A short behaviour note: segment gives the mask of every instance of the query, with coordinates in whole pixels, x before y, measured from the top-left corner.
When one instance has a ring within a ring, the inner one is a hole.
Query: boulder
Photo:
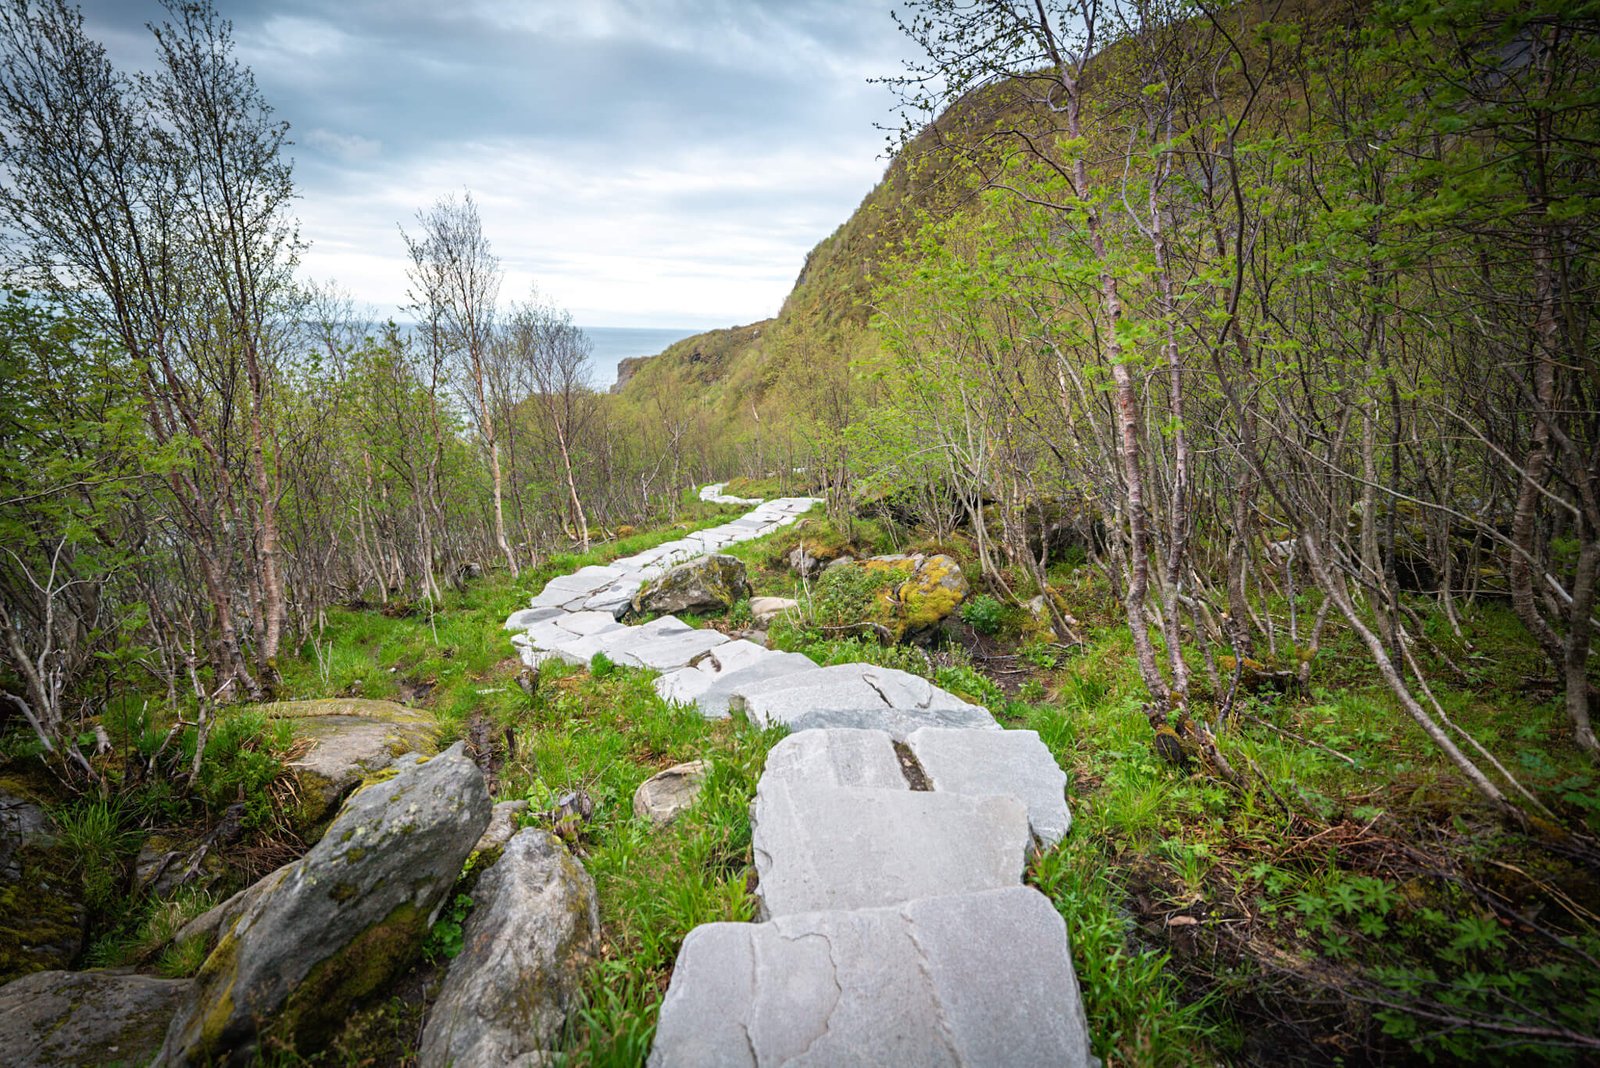
[[[78,1068],[85,1065],[121,1064],[144,1065],[156,1055],[171,1020],[192,981],[108,972],[45,971],[34,973],[0,988],[0,1060],[12,1068]]]
[[[312,828],[332,815],[341,801],[367,777],[388,767],[397,757],[409,753],[430,755],[438,751],[438,723],[431,714],[387,701],[364,699],[332,699],[279,703],[263,706],[270,716],[294,720],[297,735],[312,740],[308,752],[290,764],[301,793],[302,825]]]
[[[380,990],[412,961],[471,849],[490,819],[490,804],[481,773],[459,743],[438,757],[398,760],[393,771],[350,796],[322,839],[302,858],[267,877],[221,934],[167,1033],[160,1055],[162,1063],[251,1063],[266,1026],[272,1039],[293,1048],[318,1049],[359,1001]]]
[[[725,554],[713,554],[673,567],[653,582],[643,587],[633,600],[633,610],[640,612],[675,612],[689,610],[708,611],[725,610],[749,594],[745,562]]]
[[[970,584],[953,558],[943,554],[927,556],[918,554],[910,558],[911,566],[909,575],[895,590],[891,626],[900,640],[920,640],[932,635],[944,620],[957,610],[970,591]]]
[[[751,599],[750,606],[752,621],[756,627],[766,628],[780,613],[798,608],[798,602],[792,598],[770,597],[757,597]]]
[[[818,604],[833,601],[832,591],[839,589],[844,595],[838,600],[844,605],[851,605],[866,596],[864,617],[827,620],[836,624],[867,623],[881,627],[886,636],[897,641],[925,641],[936,633],[945,619],[956,611],[971,589],[956,560],[943,554],[879,555],[824,572],[817,588]],[[863,590],[862,570],[870,580]]]
[[[475,905],[463,928],[463,950],[452,962],[423,1032],[419,1061],[422,1068],[545,1064],[558,1042],[567,1014],[579,995],[584,972],[600,951],[600,923],[595,886],[591,878],[555,835],[529,827],[511,838],[501,858],[479,880],[473,893]]]
[[[489,823],[472,850],[478,853],[485,853],[502,848],[518,832],[520,815],[528,808],[527,800],[514,800],[497,803],[493,807]]]
[[[31,795],[25,794],[19,786],[16,792],[0,787],[0,982],[42,970],[68,968],[83,948],[86,914],[80,880],[73,874],[72,859],[57,846],[50,817]]]
[[[709,765],[703,759],[675,765],[651,777],[639,786],[633,797],[633,811],[639,818],[648,820],[655,825],[666,825],[693,805],[703,785]]]

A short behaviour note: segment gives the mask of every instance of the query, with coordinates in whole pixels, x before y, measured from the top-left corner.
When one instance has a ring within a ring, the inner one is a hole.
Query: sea
[[[616,382],[618,366],[622,360],[633,357],[657,355],[675,342],[705,331],[710,328],[668,327],[632,327],[580,326],[592,344],[589,384],[595,391],[606,392]],[[408,334],[415,330],[415,323],[400,322],[401,330]]]
[[[702,332],[705,328],[697,329],[664,327],[660,328],[602,327],[585,326],[581,328],[593,344],[591,384],[597,391],[606,391],[616,382],[618,364],[625,358],[657,355],[675,342]]]

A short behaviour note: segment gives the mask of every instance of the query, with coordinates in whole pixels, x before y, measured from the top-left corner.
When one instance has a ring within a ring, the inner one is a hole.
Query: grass
[[[1307,695],[1252,693],[1219,735],[1225,754],[1245,775],[1241,787],[1155,756],[1130,641],[1104,588],[1082,568],[1051,576],[1084,626],[1086,645],[1075,649],[1026,642],[1017,612],[1000,612],[995,637],[1030,674],[1003,692],[959,647],[926,651],[809,628],[803,618],[773,625],[772,641],[825,664],[866,661],[911,671],[989,707],[1006,725],[1036,730],[1068,774],[1075,828],[1062,844],[1031,859],[1026,878],[1054,902],[1068,930],[1096,1053],[1110,1066],[1281,1062],[1291,1048],[1301,1063],[1466,1062],[1508,1054],[1531,1063],[1580,1063],[1584,1053],[1560,1037],[1600,1019],[1599,884],[1579,866],[1495,822],[1373,678],[1347,635],[1329,632]],[[661,702],[647,673],[596,659],[587,669],[545,664],[534,699],[523,693],[503,620],[551,577],[681,536],[681,526],[603,543],[587,554],[558,555],[516,581],[495,573],[429,606],[331,610],[320,637],[284,663],[285,698],[348,695],[393,698],[433,710],[450,740],[483,716],[515,741],[500,775],[496,799],[528,799],[531,823],[573,791],[589,796],[594,812],[567,835],[598,889],[605,943],[563,1040],[564,1064],[641,1064],[682,938],[699,923],[752,919],[749,800],[775,734]],[[1436,627],[1428,634],[1458,671],[1431,660],[1436,692],[1454,719],[1504,758],[1568,823],[1600,831],[1600,776],[1570,748],[1556,695],[1523,684],[1538,659],[1507,614],[1481,609],[1469,622],[1471,645]],[[210,899],[118,905],[115,888],[138,838],[130,830],[182,804],[151,789],[129,802],[79,802],[61,814],[87,883],[96,878],[115,915],[90,957],[95,963],[152,965],[163,974],[191,974],[196,949],[169,945],[170,933]],[[267,789],[288,740],[245,715],[219,720],[201,786],[208,809]],[[404,1059],[423,1008],[428,962],[403,984],[410,994],[358,1012],[322,1063]],[[859,554],[884,550],[879,531],[857,523],[853,540],[814,514],[805,525],[733,549],[750,563],[757,593],[804,593],[783,557],[801,538]],[[632,792],[655,771],[694,758],[712,766],[698,803],[669,827],[653,827],[631,813]],[[113,734],[136,748],[160,742],[161,724],[125,701]],[[705,509],[689,525],[720,522],[728,513]]]

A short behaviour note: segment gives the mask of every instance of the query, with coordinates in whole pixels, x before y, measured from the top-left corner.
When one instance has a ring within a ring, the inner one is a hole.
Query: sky
[[[810,249],[847,218],[887,166],[881,125],[895,124],[891,92],[867,79],[897,72],[912,47],[896,29],[885,0],[215,0],[267,100],[291,126],[305,277],[336,282],[379,315],[405,318],[404,246],[398,229],[443,195],[471,190],[505,274],[501,299],[524,299],[532,291],[569,309],[582,325],[711,327],[750,322],[776,314]],[[144,23],[164,17],[157,0],[83,0],[87,28],[121,67],[147,66],[152,53]]]

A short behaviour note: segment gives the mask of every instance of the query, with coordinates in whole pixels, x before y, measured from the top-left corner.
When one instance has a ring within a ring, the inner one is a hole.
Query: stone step
[[[512,613],[507,619],[504,625],[505,630],[521,631],[536,623],[542,622],[563,614],[563,610],[556,607],[543,607],[523,609]]]
[[[1064,922],[1046,898],[1029,888],[1015,888],[913,901],[894,908],[806,913],[759,924],[712,923],[695,928],[685,939],[661,1008],[650,1068],[904,1065],[937,1066],[1046,1065],[1085,1068],[1094,1063]]]
[[[864,717],[852,722],[818,722],[804,718],[823,711],[837,710],[858,713],[872,710],[941,711],[960,713],[951,724],[951,717],[936,718],[925,725],[979,726],[990,718],[987,712],[933,685],[927,680],[903,671],[863,664],[845,664],[794,673],[775,679],[757,681],[735,687],[730,693],[730,710],[744,713],[755,724],[764,727],[782,723],[798,730],[808,726],[848,726],[870,728],[880,726]]]
[[[973,730],[1000,731],[1000,726],[985,708],[974,705],[962,705],[958,707],[942,707],[915,709],[891,708],[821,708],[793,715],[787,722],[791,731],[838,728],[872,729],[886,732],[896,741],[905,741],[909,734],[923,727],[957,728]]]
[[[783,738],[768,753],[760,784],[774,787],[799,784],[826,786],[910,790],[889,734],[882,731],[851,729],[803,730]]]
[[[1026,805],[1033,834],[1047,847],[1060,841],[1071,828],[1071,815],[1065,800],[1066,776],[1035,731],[1023,730],[967,730],[924,727],[911,732],[905,740],[935,791],[977,795],[1006,794],[1019,798]]]
[[[753,850],[758,876],[757,896],[764,917],[828,909],[872,908],[925,897],[972,892],[1020,884],[1031,838],[1025,805],[1014,797],[947,794],[883,788],[843,787],[768,780],[762,777],[751,812]]]
[[[694,630],[655,636],[637,634],[632,628],[623,633],[605,635],[607,655],[621,665],[665,671],[682,668],[698,656],[729,641],[727,636],[713,630]]]
[[[552,578],[531,602],[532,608],[559,607],[570,611],[581,609],[583,602],[599,591],[626,574],[621,569],[596,565],[588,565],[569,575]]]
[[[814,662],[801,654],[768,650],[741,639],[716,648],[692,666],[663,676],[655,682],[657,691],[664,699],[682,704],[694,703],[707,718],[726,718],[729,714],[730,694],[735,688],[815,668]],[[758,650],[761,656],[751,656],[735,646]],[[733,653],[727,660],[709,658],[722,658],[725,653]]]

